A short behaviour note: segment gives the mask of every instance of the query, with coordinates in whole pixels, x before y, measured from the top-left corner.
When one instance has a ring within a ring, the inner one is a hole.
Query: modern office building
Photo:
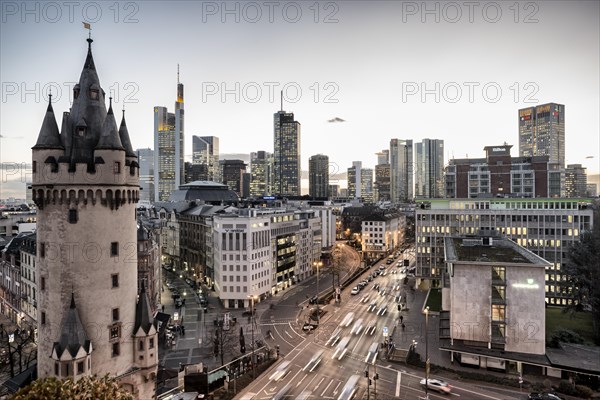
[[[403,228],[405,224],[405,216],[398,213],[385,213],[382,211],[378,211],[364,217],[361,224],[362,236],[362,245],[363,259],[369,263],[387,256],[398,247],[401,241],[402,237]]]
[[[368,203],[374,203],[374,190],[373,173],[373,169],[367,168],[361,168],[361,198],[363,202]]]
[[[379,164],[375,166],[374,197],[375,201],[390,201],[390,164]]]
[[[407,202],[414,198],[413,186],[413,172],[414,168],[413,157],[413,140],[390,139],[390,195],[392,203]]]
[[[377,153],[375,153],[377,157],[377,165],[388,164],[389,164],[389,157],[390,151],[389,149],[385,149]]]
[[[192,138],[192,163],[195,165],[207,165],[208,176],[202,180],[214,181],[217,182],[219,178],[219,138],[214,136],[197,136],[195,134]]]
[[[587,179],[586,168],[579,164],[569,164],[565,170],[565,197],[570,197],[581,198],[587,196]]]
[[[185,183],[188,183],[196,181],[208,181],[208,164],[194,164],[190,162],[185,162]]]
[[[140,200],[146,201],[152,203],[155,201],[154,172],[154,151],[149,148],[145,148],[141,149],[138,149],[134,152],[137,154],[140,171]]]
[[[242,193],[242,176],[246,171],[246,164],[241,160],[219,160],[220,166],[222,179],[223,179],[222,183],[228,186],[232,190],[236,192],[240,197]]]
[[[250,171],[251,175],[250,186],[250,196],[255,197],[259,197],[269,195],[271,194],[272,180],[273,158],[271,153],[264,151],[258,151],[250,153]]]
[[[151,313],[145,287],[137,288],[137,252],[130,252],[130,246],[137,243],[136,205],[140,199],[139,167],[123,116],[119,130],[110,101],[107,112],[104,91],[101,86],[91,51],[92,39],[88,39],[88,52],[79,81],[73,88],[73,103],[69,113],[65,113],[60,134],[51,103],[48,107],[36,144],[32,149],[32,179],[33,199],[38,209],[36,237],[38,293],[37,313],[38,345],[37,369],[39,378],[54,377],[59,379],[109,375],[118,379],[120,385],[140,399],[154,398],[158,363],[158,341],[155,321]],[[90,183],[91,170],[96,178]],[[67,250],[65,244],[75,245]]]
[[[184,156],[184,91],[183,84],[179,82],[179,68],[178,66],[177,83],[177,99],[175,103],[175,113],[169,113],[166,107],[154,106],[154,167],[155,201],[166,201],[169,197],[171,192],[176,189],[180,185],[185,183]]]
[[[445,199],[417,201],[415,220],[416,273],[418,284],[422,283],[436,287],[443,286],[448,278],[444,263],[444,238],[449,236],[485,234],[489,232],[495,232],[540,256],[551,264],[546,269],[546,302],[552,305],[565,305],[570,303],[569,288],[564,285],[566,278],[563,272],[568,260],[568,250],[574,242],[579,241],[580,235],[587,230],[591,230],[593,223],[591,201],[586,199],[522,198],[482,198],[478,199]]]
[[[554,165],[549,163],[547,156],[518,157],[511,157],[511,145],[504,144],[495,146],[486,146],[484,150],[486,154],[486,158],[458,159],[451,159],[445,170],[445,192],[446,198],[510,197],[560,197],[562,183],[560,177],[563,172]]]
[[[549,103],[537,106],[525,108],[518,111],[519,136],[519,156],[525,157],[542,156],[548,156],[550,164],[557,164],[563,169],[565,165],[565,106],[557,103]]]
[[[415,143],[415,198],[443,198],[445,194],[444,189],[444,141],[439,139],[423,139],[421,143]]]
[[[347,183],[348,197],[356,199],[360,199],[362,195],[362,179],[361,175],[362,171],[362,161],[353,161],[352,165],[353,166],[347,169]]]
[[[440,326],[447,327],[440,330],[440,349],[451,353],[451,359],[465,365],[522,374],[536,371],[549,364],[545,356],[545,310],[544,291],[545,271],[551,267],[550,263],[528,250],[508,239],[486,234],[466,237],[447,236],[444,240],[445,260],[449,277],[449,288],[442,289],[442,311],[440,315]]]
[[[274,168],[273,173],[274,184],[272,193],[281,196],[301,196],[301,148],[300,144],[301,130],[301,124],[294,119],[294,114],[282,110],[274,113],[274,145],[273,164]]]
[[[328,192],[328,196],[331,200],[340,196],[340,185],[336,184],[330,184],[329,187]]]
[[[328,198],[329,178],[329,159],[327,155],[317,154],[319,155],[314,155],[309,158],[309,195],[313,198]]]

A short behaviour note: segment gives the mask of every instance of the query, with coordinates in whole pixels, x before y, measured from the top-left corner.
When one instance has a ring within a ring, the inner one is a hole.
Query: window
[[[78,362],[77,365],[77,374],[81,374],[84,373],[84,362]]]
[[[154,340],[155,339],[151,338],[149,340],[149,348],[152,349],[154,348]]]
[[[78,126],[77,129],[78,136],[82,137],[85,136],[86,128],[82,126]]]
[[[114,173],[117,174],[121,173],[121,163],[117,161],[115,161],[114,164]]]
[[[41,258],[45,258],[45,244],[46,243],[42,242],[40,244],[40,256]]]
[[[119,319],[119,308],[115,308],[113,309],[112,310],[112,317],[113,321],[118,321]]]
[[[68,222],[72,224],[73,224],[77,223],[78,219],[78,211],[75,209],[70,209],[69,211],[68,218]]]
[[[93,100],[98,100],[99,94],[99,93],[98,89],[90,89],[90,99]]]
[[[45,312],[42,312],[41,315],[41,323],[42,325],[46,324],[46,316]]]
[[[120,337],[120,325],[115,325],[117,324],[110,326],[110,335],[109,337],[112,341],[112,339],[116,339]]]
[[[56,376],[57,375],[58,377],[59,373],[59,363],[57,362],[55,362],[54,371]]]
[[[37,161],[33,161],[32,166],[32,173],[36,173],[37,171]]]
[[[119,249],[118,242],[112,242],[111,245],[111,256],[118,256]]]
[[[138,349],[139,351],[143,351],[144,349],[144,342],[145,341],[141,340],[140,339]]]
[[[45,282],[45,277],[41,277],[41,290],[43,291],[45,290],[45,286],[46,280]]]
[[[113,274],[111,275],[112,283],[112,288],[116,288],[119,287],[119,275],[117,274]]]
[[[112,344],[112,357],[115,357],[119,355],[120,353],[120,344],[117,342]]]
[[[504,321],[505,319],[505,306],[503,305],[492,305],[492,321]]]

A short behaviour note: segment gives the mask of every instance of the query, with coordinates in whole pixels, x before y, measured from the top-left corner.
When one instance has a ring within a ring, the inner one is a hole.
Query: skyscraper
[[[536,156],[549,156],[549,160],[551,164],[557,164],[563,169],[565,165],[565,106],[560,104],[552,103],[521,109],[519,111],[519,155],[527,157]]]
[[[309,158],[309,195],[314,198],[328,198],[329,180],[329,159],[327,155],[317,154],[319,155],[314,155]]]
[[[412,200],[413,196],[413,144],[412,140],[391,139],[390,144],[390,196],[392,202],[406,202]]]
[[[374,196],[374,201],[390,201],[390,163],[385,164],[379,164],[375,166],[375,173]]]
[[[300,146],[300,131],[301,126],[299,122],[294,120],[294,114],[281,110],[274,114],[274,194],[285,196],[299,196],[301,193],[301,169]]]
[[[263,196],[271,194],[272,178],[272,154],[265,151],[257,151],[250,154],[251,181],[250,182],[250,196],[257,197]]]
[[[360,199],[362,195],[361,185],[362,185],[361,171],[362,172],[362,161],[353,161],[353,166],[347,169],[347,183],[348,197]]]
[[[167,201],[172,191],[176,190],[180,185],[185,183],[184,157],[184,101],[183,103],[184,91],[183,84],[179,82],[179,68],[178,66],[177,81],[177,99],[175,103],[175,113],[169,113],[166,107],[154,106],[154,156],[155,160],[154,165],[155,201]]]
[[[416,159],[415,184],[415,197],[426,198],[444,198],[444,141],[437,139],[423,139],[421,143],[416,143],[415,147]]]
[[[364,203],[371,203],[374,201],[373,180],[373,169],[367,168],[361,168],[361,197]]]
[[[221,174],[223,178],[222,183],[228,186],[232,190],[236,192],[240,197],[242,193],[242,176],[246,171],[246,164],[241,160],[220,160],[221,170]]]
[[[389,149],[385,149],[377,153],[375,153],[377,157],[377,165],[388,164],[389,164]]]
[[[216,182],[219,178],[219,138],[214,136],[197,136],[195,135],[191,138],[193,139],[192,146],[193,147],[192,162],[194,165],[203,164],[207,165],[208,172],[208,176],[207,180]]]
[[[573,198],[577,197],[581,198],[587,196],[587,179],[586,168],[579,164],[569,164],[565,170],[565,197],[569,197]]]
[[[36,270],[38,278],[38,348],[37,371],[40,378],[51,377],[77,379],[82,377],[109,375],[117,378],[120,385],[130,389],[136,398],[153,398],[158,362],[158,341],[156,325],[151,313],[148,297],[144,287],[137,288],[137,252],[128,252],[129,245],[137,243],[136,204],[140,200],[137,156],[133,151],[123,113],[120,129],[116,123],[111,101],[107,112],[104,91],[101,87],[91,50],[92,39],[88,39],[88,52],[79,81],[73,88],[73,102],[70,112],[64,113],[60,135],[50,100],[36,145],[32,149],[33,199],[38,208]]]
[[[141,190],[139,199],[153,203],[155,201],[154,174],[154,151],[148,147],[144,149],[137,149],[136,151],[138,158],[139,168],[140,186]]]

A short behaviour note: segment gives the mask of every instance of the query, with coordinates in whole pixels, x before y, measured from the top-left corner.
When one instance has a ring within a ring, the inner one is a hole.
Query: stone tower
[[[157,340],[153,318],[149,314],[145,290],[137,287],[137,238],[136,205],[139,199],[139,167],[128,133],[124,115],[119,129],[116,123],[111,99],[107,108],[91,51],[92,39],[88,39],[88,52],[79,81],[73,88],[73,103],[70,111],[64,113],[60,133],[50,100],[36,145],[32,149],[33,198],[38,208],[37,227],[37,266],[39,299],[38,308],[38,375],[77,379],[87,375],[109,375],[118,377],[121,384],[142,399],[154,399],[157,364]]]

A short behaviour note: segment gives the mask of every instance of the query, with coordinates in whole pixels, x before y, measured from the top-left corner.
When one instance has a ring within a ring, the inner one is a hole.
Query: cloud
[[[337,117],[336,117],[332,119],[330,119],[326,122],[331,123],[338,123],[345,122],[345,120],[341,118]]]

